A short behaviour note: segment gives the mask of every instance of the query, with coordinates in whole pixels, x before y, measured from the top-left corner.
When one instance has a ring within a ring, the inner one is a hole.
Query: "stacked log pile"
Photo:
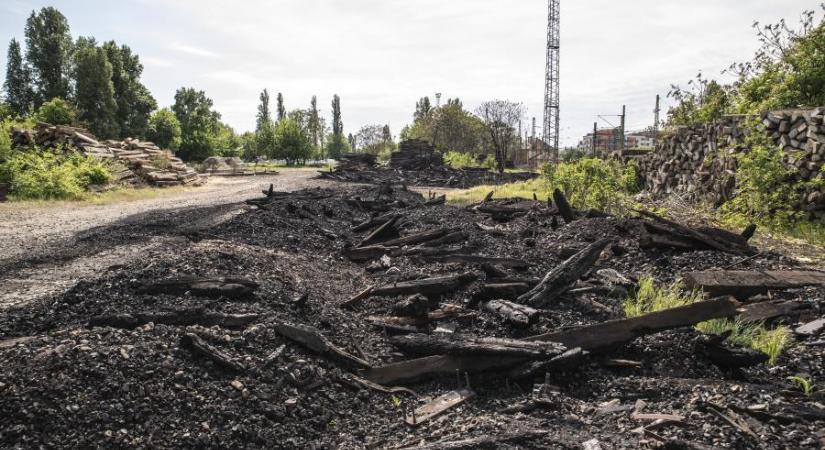
[[[423,170],[431,168],[438,168],[443,166],[443,158],[440,152],[437,152],[433,146],[426,141],[418,139],[402,141],[399,146],[399,151],[392,153],[389,165],[393,168],[408,170]]]
[[[368,153],[348,153],[341,156],[337,161],[337,168],[344,170],[368,170],[374,168],[376,165],[376,156]]]
[[[754,118],[746,116],[728,116],[709,124],[702,124],[679,128],[670,135],[661,139],[654,152],[635,158],[639,163],[640,173],[647,191],[657,197],[673,194],[680,195],[692,200],[704,200],[719,205],[732,198],[736,186],[737,156],[751,151],[746,142],[747,132],[744,122]],[[773,143],[781,147],[784,153],[782,161],[793,172],[791,181],[810,181],[825,178],[825,172],[821,171],[825,157],[825,107],[811,110],[792,110],[771,112],[764,115],[760,126]],[[801,203],[793,206],[821,217],[825,215],[825,187],[810,186],[800,193]]]
[[[42,123],[38,123],[34,130],[13,129],[11,137],[13,147],[22,147],[35,145],[44,148],[53,148],[62,147],[68,150],[76,150],[87,156],[115,161],[114,180],[119,183],[132,184],[144,183],[157,186],[197,185],[205,182],[194,169],[172,154],[171,151],[162,149],[151,142],[128,138],[122,141],[110,140],[101,142],[85,129],[67,126],[58,126]]]

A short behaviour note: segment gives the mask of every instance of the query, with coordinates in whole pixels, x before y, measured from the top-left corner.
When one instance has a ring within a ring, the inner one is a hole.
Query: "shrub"
[[[7,160],[0,164],[0,182],[10,183],[10,194],[21,200],[73,200],[82,199],[88,186],[96,184],[106,184],[112,177],[107,167],[99,160],[74,153],[64,156],[58,152],[44,151],[13,151]]]
[[[0,163],[2,163],[10,157],[11,153],[10,126],[7,122],[0,122]]]
[[[61,98],[55,98],[40,106],[34,116],[37,121],[48,123],[54,125],[71,125],[77,122],[77,114],[75,110],[71,105]]]
[[[443,155],[444,163],[452,167],[457,169],[469,167],[476,167],[477,163],[475,159],[472,154],[459,152],[455,151],[448,151]]]
[[[629,200],[628,196],[639,191],[636,164],[632,163],[626,166],[616,161],[606,161],[598,159],[587,158],[568,163],[552,164],[545,164],[542,168],[542,174],[552,188],[557,188],[562,191],[573,206],[579,208],[593,208],[608,211],[623,211]]]
[[[149,120],[148,138],[162,148],[176,150],[179,148],[181,141],[181,125],[174,113],[169,108],[163,108],[153,113]]]

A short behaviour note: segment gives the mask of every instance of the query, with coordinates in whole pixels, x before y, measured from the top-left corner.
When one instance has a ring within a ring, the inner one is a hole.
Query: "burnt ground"
[[[352,262],[344,256],[346,247],[363,239],[368,232],[352,233],[351,226],[387,209],[403,214],[402,235],[440,228],[465,231],[467,242],[452,244],[476,255],[522,258],[531,264],[525,271],[507,271],[511,277],[540,278],[572,252],[606,236],[615,241],[581,282],[596,282],[595,269],[612,268],[632,278],[652,274],[661,283],[672,281],[685,271],[725,267],[784,269],[800,266],[793,260],[771,251],[741,263],[743,257],[710,251],[677,252],[639,249],[636,223],[622,218],[586,218],[554,229],[550,212],[536,204],[527,215],[501,224],[464,206],[424,205],[422,196],[397,187],[379,199],[379,188],[337,186],[333,189],[311,189],[277,196],[263,208],[233,204],[240,211],[209,227],[189,226],[226,209],[226,205],[187,208],[147,220],[126,219],[79,233],[71,242],[86,252],[139,240],[163,239],[163,245],[145,247],[136,257],[117,262],[86,277],[68,290],[0,311],[0,407],[6,415],[0,423],[0,446],[10,448],[403,448],[432,443],[537,432],[525,438],[492,444],[493,448],[579,448],[596,438],[603,449],[653,447],[663,439],[669,448],[820,448],[825,422],[823,394],[804,395],[786,378],[803,373],[816,382],[825,379],[824,350],[801,339],[772,366],[760,365],[735,374],[721,370],[693,349],[700,333],[689,327],[644,337],[611,352],[589,356],[579,367],[518,383],[493,372],[434,378],[405,386],[416,392],[383,393],[356,382],[348,369],[277,334],[274,325],[284,322],[315,327],[336,346],[376,366],[408,359],[389,343],[387,332],[370,324],[369,317],[392,315],[392,306],[401,297],[372,297],[347,310],[336,305],[369,286],[473,270],[482,281],[487,274],[478,266],[427,262],[415,256],[396,256],[373,262]],[[520,331],[473,305],[480,282],[433,300],[466,307],[464,316],[428,325],[453,334],[520,338],[583,324],[623,317],[621,296],[571,294],[541,312],[539,322]],[[102,315],[185,310],[191,308],[234,314],[258,313],[262,316],[248,327],[234,328],[148,324],[128,329],[86,326],[90,318]],[[240,298],[141,293],[144,284],[182,276],[247,278],[261,284],[252,297]],[[416,428],[404,423],[405,412],[468,382],[477,396]],[[773,298],[795,299],[805,304],[802,312],[771,323],[792,325],[822,316],[824,288],[805,288],[772,293]],[[193,333],[246,367],[242,372],[233,372],[195,355],[180,344],[185,333]],[[683,415],[684,423],[656,428],[654,434],[639,435],[633,430],[645,423],[632,419],[633,410],[644,413]],[[714,407],[736,411],[744,424],[736,428],[712,412]],[[306,304],[294,301],[308,293]]]

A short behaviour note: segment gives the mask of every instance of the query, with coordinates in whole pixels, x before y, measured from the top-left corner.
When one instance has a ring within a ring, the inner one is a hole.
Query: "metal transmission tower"
[[[548,0],[548,22],[546,68],[543,135],[545,143],[550,147],[551,157],[554,161],[558,159],[559,141],[559,126],[560,122],[559,111],[560,104],[559,97],[559,80],[560,72],[559,68],[560,56],[560,0]]]

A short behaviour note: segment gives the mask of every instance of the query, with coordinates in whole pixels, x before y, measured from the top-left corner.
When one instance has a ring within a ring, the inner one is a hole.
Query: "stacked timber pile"
[[[654,152],[638,158],[641,174],[647,190],[655,196],[674,194],[682,195],[692,199],[710,201],[718,205],[732,198],[736,186],[737,156],[748,153],[750,149],[746,143],[747,131],[744,122],[753,118],[745,116],[729,116],[712,123],[682,127],[662,139]],[[825,157],[825,107],[812,110],[777,111],[765,114],[762,121],[762,128],[772,142],[781,147],[784,153],[782,162],[793,172],[789,181],[825,180],[825,173],[821,171]],[[809,186],[801,194],[801,201],[797,208],[811,212],[818,216],[825,216],[825,187]]]
[[[341,170],[368,170],[374,168],[376,165],[376,155],[365,153],[348,153],[341,156],[337,161],[337,168]]]
[[[399,151],[392,153],[389,165],[393,168],[408,170],[424,170],[430,168],[438,168],[443,166],[443,157],[440,152],[437,152],[433,146],[426,141],[418,139],[402,141],[399,146]]]
[[[75,150],[92,157],[116,161],[114,177],[117,183],[138,184],[145,183],[158,186],[196,185],[205,182],[194,169],[172,154],[171,151],[162,149],[151,142],[128,138],[122,141],[112,140],[100,141],[85,129],[68,126],[58,126],[42,123],[38,123],[34,130],[13,129],[11,134],[12,146],[21,147],[34,145],[44,148],[53,148],[62,147],[67,150]]]

